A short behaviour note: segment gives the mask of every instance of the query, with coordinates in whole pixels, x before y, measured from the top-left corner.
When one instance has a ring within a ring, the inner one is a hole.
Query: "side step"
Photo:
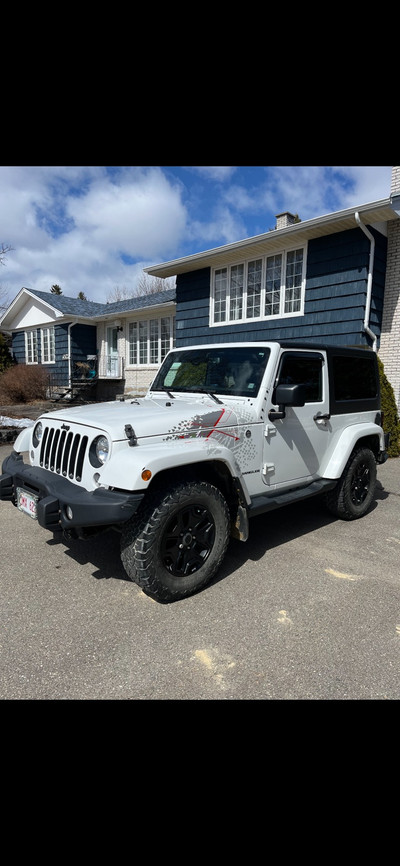
[[[295,503],[299,501],[304,500],[332,489],[336,486],[338,479],[318,479],[308,485],[272,495],[261,494],[253,497],[249,510],[249,518],[286,505]]]

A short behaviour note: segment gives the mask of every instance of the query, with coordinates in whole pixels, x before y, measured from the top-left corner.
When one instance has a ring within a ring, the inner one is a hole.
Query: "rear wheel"
[[[137,514],[124,526],[121,541],[121,559],[128,577],[139,585],[146,593],[162,602],[173,601],[190,595],[208,583],[217,571],[225,555],[229,540],[229,512],[225,499],[217,488],[208,483],[192,481],[176,485],[166,493],[154,494]]]
[[[368,511],[374,496],[377,473],[375,456],[369,448],[359,448],[352,453],[347,463],[340,480],[334,489],[326,493],[326,504],[330,511],[338,517],[345,520],[353,520],[363,516]]]

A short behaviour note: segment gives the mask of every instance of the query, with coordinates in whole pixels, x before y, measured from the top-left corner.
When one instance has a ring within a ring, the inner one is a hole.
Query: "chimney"
[[[289,226],[294,224],[299,221],[298,217],[289,212],[284,212],[276,215],[277,224],[276,222],[276,229],[278,230]]]

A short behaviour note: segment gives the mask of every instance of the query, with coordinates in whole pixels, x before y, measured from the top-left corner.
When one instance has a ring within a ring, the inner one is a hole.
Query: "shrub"
[[[0,336],[0,374],[13,365],[13,360],[8,348],[7,341],[1,333]]]
[[[385,433],[390,433],[390,444],[387,452],[389,457],[398,457],[400,454],[400,422],[393,388],[385,375],[383,363],[378,356],[378,364],[380,377],[381,399],[381,409],[384,415],[383,428]]]
[[[24,403],[36,400],[42,400],[46,399],[49,382],[48,372],[41,365],[29,366],[22,364],[17,364],[8,369],[0,377],[0,401],[7,404]]]

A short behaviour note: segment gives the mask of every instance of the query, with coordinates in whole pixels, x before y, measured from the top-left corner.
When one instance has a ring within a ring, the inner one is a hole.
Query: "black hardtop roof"
[[[272,342],[276,342],[283,348],[288,349],[318,351],[325,351],[329,354],[342,354],[353,355],[353,356],[367,353],[376,354],[370,347],[364,346],[351,346],[339,344],[319,343],[314,343],[303,341],[298,341],[278,340]]]

